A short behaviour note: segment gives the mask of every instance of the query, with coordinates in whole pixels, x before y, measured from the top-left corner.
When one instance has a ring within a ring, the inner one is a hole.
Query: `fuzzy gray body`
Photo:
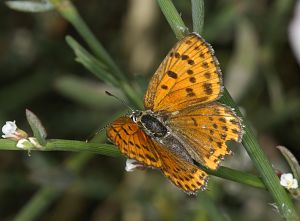
[[[182,158],[186,161],[191,163],[193,162],[192,158],[184,146],[184,144],[177,138],[173,134],[171,128],[169,128],[166,122],[167,120],[167,116],[163,114],[156,114],[149,110],[147,111],[136,111],[131,114],[130,117],[143,131],[155,141],[161,144],[164,148],[168,148],[172,153]]]

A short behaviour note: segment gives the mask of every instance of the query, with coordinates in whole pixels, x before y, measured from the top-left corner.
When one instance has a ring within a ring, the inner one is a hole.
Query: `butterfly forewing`
[[[121,152],[131,159],[135,159],[144,164],[148,166],[159,168],[161,167],[161,162],[157,153],[153,142],[150,137],[147,136],[144,131],[139,128],[136,123],[135,123],[128,117],[120,117],[109,126],[107,130],[107,136],[112,142],[118,146]]]
[[[243,132],[241,121],[236,115],[231,108],[216,102],[211,103],[211,104],[188,107],[180,111],[176,115],[171,115],[166,123],[179,138],[186,144],[185,146],[188,151],[195,160],[211,169],[215,169],[218,167],[221,160],[224,156],[230,153],[230,151],[227,147],[226,142],[230,140],[240,142]]]
[[[206,186],[207,180],[207,173],[200,169],[196,166],[191,163],[187,162],[178,155],[167,150],[167,148],[157,144],[156,147],[157,151],[159,154],[162,164],[161,169],[165,176],[169,178],[171,182],[184,191],[189,194],[193,194],[200,190],[204,190]]]
[[[210,45],[204,41],[201,37],[194,33],[187,36],[177,43],[164,60],[150,81],[148,89],[145,95],[144,104],[146,109],[150,109],[154,111],[166,111],[170,112],[178,110],[190,105],[196,104],[207,103],[215,100],[220,96],[222,89],[222,80],[218,62]]]

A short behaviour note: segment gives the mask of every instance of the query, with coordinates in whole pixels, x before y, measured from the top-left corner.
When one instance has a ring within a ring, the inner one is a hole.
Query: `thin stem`
[[[279,179],[273,169],[271,163],[270,163],[255,137],[250,125],[247,120],[248,119],[243,118],[243,123],[245,132],[242,143],[249,155],[256,168],[261,175],[261,178],[265,184],[268,190],[272,196],[281,214],[288,220],[298,220],[298,215],[292,202],[290,198],[284,188],[279,184]],[[226,89],[224,91],[224,95],[221,100],[226,104],[232,107],[234,107],[237,113],[241,117],[243,117],[239,109]]]
[[[204,0],[191,0],[192,8],[193,27],[193,31],[198,32],[196,33],[202,34],[202,32],[204,24]]]
[[[160,7],[175,35],[177,39],[179,39],[183,38],[185,34],[188,30],[183,21],[180,15],[177,11],[174,5],[171,0],[157,0],[158,3]]]
[[[84,48],[73,38],[71,36],[67,36],[66,39],[67,42],[74,51],[76,55],[76,60],[84,66],[92,73],[97,77],[102,80],[113,85],[114,86],[121,89],[135,107],[140,108],[142,107],[142,103],[138,96],[137,95],[136,91],[133,90],[131,86],[129,86],[127,81],[125,80],[116,79],[112,74],[110,70],[108,70],[106,64],[103,63],[98,60]]]
[[[247,121],[244,119],[245,130],[245,134],[242,142],[244,146],[252,160],[268,190],[272,196],[281,215],[288,220],[293,221],[299,219],[298,215],[292,202],[287,193],[280,184],[278,178],[273,170],[271,165],[266,156],[259,145]],[[173,30],[178,26],[184,27],[184,24],[179,15],[175,7],[168,7],[167,10],[174,10],[174,12],[165,12],[166,8],[161,4],[160,5],[161,9],[164,14],[167,18],[166,18]],[[242,117],[237,106],[225,88],[225,93],[222,100],[226,104],[235,108],[242,119]],[[174,22],[170,22],[171,18],[170,15],[178,17],[176,18],[172,17],[173,21]],[[169,2],[171,1],[165,0],[161,0],[158,2]],[[177,24],[176,21],[181,21]],[[177,33],[174,32],[177,37]]]
[[[120,79],[125,80],[126,80],[125,76],[121,71],[107,52],[104,48],[96,38],[84,21],[71,1],[67,0],[50,0],[57,10],[66,20],[72,24],[77,31],[86,42],[89,46],[90,48],[95,54],[99,59],[104,61],[104,63],[107,63],[110,68],[111,69],[113,74]]]
[[[112,145],[106,144],[88,142],[72,140],[53,139],[49,139],[44,147],[40,148],[38,148],[34,147],[29,150],[32,151],[61,151],[82,152],[87,152],[109,156],[116,157],[120,157],[121,155],[118,149]],[[16,147],[16,143],[17,142],[6,139],[0,139],[0,150],[19,150],[24,151],[24,149],[19,149],[21,148]]]
[[[260,178],[252,174],[251,174],[236,170],[221,166],[218,170],[210,170],[205,167],[201,165],[198,166],[200,167],[209,174],[229,180],[240,183],[257,188],[261,188],[266,189],[266,187]]]
[[[89,142],[89,143],[81,141],[67,140],[51,139],[47,141],[46,147],[41,148],[33,148],[29,151],[61,151],[78,152],[98,154],[114,157],[120,157],[123,155],[119,151],[114,145],[97,143]],[[216,171],[212,171],[202,166],[202,168],[210,174],[215,176],[220,177],[240,183],[242,183],[254,187],[261,188],[265,188],[264,185],[259,178],[253,175],[243,172],[224,167],[222,167]],[[24,150],[16,147],[16,143],[17,142],[5,139],[0,139],[0,150],[15,150],[24,151]]]

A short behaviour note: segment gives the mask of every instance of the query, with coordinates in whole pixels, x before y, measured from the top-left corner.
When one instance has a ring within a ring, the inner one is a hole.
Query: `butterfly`
[[[120,151],[130,159],[134,159],[145,166],[159,169],[176,186],[189,194],[194,194],[201,190],[205,190],[208,178],[208,174],[197,166],[195,162],[199,163],[212,170],[216,170],[225,156],[231,153],[226,144],[230,140],[241,142],[243,132],[241,120],[231,108],[217,102],[222,94],[223,89],[222,76],[218,61],[211,46],[199,35],[195,33],[187,35],[172,48],[151,79],[144,98],[144,104],[145,110],[137,110],[126,116],[121,116],[109,125],[107,132],[108,139],[118,147]]]

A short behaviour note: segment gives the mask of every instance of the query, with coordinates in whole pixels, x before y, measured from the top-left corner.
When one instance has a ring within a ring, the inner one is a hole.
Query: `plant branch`
[[[264,152],[262,150],[250,127],[249,123],[243,117],[238,108],[226,89],[221,101],[230,106],[235,108],[239,116],[244,119],[245,132],[243,139],[243,144],[245,148],[252,160],[256,168],[260,174],[262,179],[268,190],[272,196],[281,215],[290,221],[298,220],[299,218],[294,206],[290,198],[284,188],[280,185],[279,180]],[[180,26],[181,28],[184,24],[179,15],[175,7],[168,7],[167,11],[168,10],[174,10],[174,12],[170,12],[166,13],[164,5],[167,4],[171,4],[169,0],[160,0],[160,7],[166,18],[172,28],[172,30],[176,30],[176,27]],[[178,18],[172,18],[174,22],[170,22],[171,18],[170,15],[174,16],[175,14]],[[196,15],[192,18],[202,17],[200,15],[196,16]],[[177,37],[177,33],[173,32]],[[177,23],[176,21],[181,21]]]
[[[77,141],[71,140],[67,140],[51,139],[47,141],[46,146],[42,148],[33,148],[29,151],[59,151],[80,152],[84,152],[109,156],[114,157],[120,157],[123,155],[119,151],[114,145],[89,142]],[[261,188],[265,188],[264,185],[259,178],[251,174],[246,173],[228,168],[222,167],[216,171],[209,170],[202,166],[202,168],[210,174],[215,176],[224,178],[230,180],[248,185],[254,187]],[[24,149],[16,148],[16,143],[17,142],[5,139],[0,139],[0,150],[18,150],[24,151]]]

